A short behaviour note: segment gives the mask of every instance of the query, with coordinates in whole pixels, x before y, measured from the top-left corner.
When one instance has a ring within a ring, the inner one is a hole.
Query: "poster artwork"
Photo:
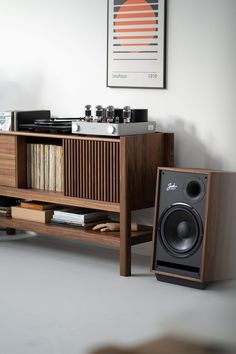
[[[131,87],[154,88],[164,88],[165,84],[164,62],[165,48],[164,44],[165,38],[165,14],[166,0],[108,0],[108,27],[107,70],[107,86],[112,87]]]

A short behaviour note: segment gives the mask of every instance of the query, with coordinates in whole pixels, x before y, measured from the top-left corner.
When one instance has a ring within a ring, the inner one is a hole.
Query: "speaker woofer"
[[[199,246],[201,242],[202,238],[202,224],[201,219],[196,210],[186,205],[179,205],[172,205],[171,207],[164,211],[161,217],[159,225],[159,230],[161,238],[162,243],[168,252],[176,257],[187,257],[195,253]]]

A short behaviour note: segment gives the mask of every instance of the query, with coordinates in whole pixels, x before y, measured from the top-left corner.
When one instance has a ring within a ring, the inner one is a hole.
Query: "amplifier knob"
[[[109,125],[107,129],[108,133],[110,134],[114,134],[115,130],[115,127],[113,125]]]
[[[73,125],[72,123],[72,132],[78,132],[80,129],[79,125],[74,123]]]

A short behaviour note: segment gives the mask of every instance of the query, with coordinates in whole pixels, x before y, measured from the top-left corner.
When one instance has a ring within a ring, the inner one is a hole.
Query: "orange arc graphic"
[[[149,43],[125,43],[123,44],[118,45],[120,46],[148,46],[151,44]]]
[[[124,25],[124,26],[137,25],[135,26],[144,25],[149,25],[147,24],[153,25],[157,24],[157,20],[141,20],[142,18],[157,18],[156,14],[153,10],[152,6],[148,4],[146,0],[126,0],[122,6],[119,9],[115,17],[114,26],[118,27]],[[114,31],[115,33],[126,32],[152,32],[157,31],[157,27],[147,28],[138,27],[136,28],[115,28]],[[119,21],[119,19],[128,19],[131,18],[136,18],[140,20],[134,21]],[[149,12],[137,12],[125,13],[123,12],[135,11],[139,10],[146,11],[151,11]],[[150,42],[145,44],[135,44],[138,45],[150,45]],[[136,5],[138,4],[141,6],[123,6],[126,5]],[[121,44],[122,47],[128,44]],[[154,38],[154,35],[149,37]]]
[[[117,29],[113,32],[152,32],[157,31],[157,28],[127,28],[123,29]]]
[[[122,6],[119,11],[120,12],[136,11],[149,11],[150,9],[150,5],[146,5],[142,6],[128,6],[130,7]]]
[[[151,18],[155,17],[155,13],[154,12],[150,13],[146,13],[142,12],[144,13],[124,13],[118,14],[116,17],[116,21],[117,19],[128,18],[138,18],[147,17],[145,18],[151,17]]]
[[[118,36],[113,39],[124,39],[122,40],[129,39],[151,39],[154,37],[152,36]]]
[[[147,4],[145,0],[128,0],[124,3],[127,5],[128,5],[131,4],[129,5],[135,4],[133,5],[138,4],[142,4],[146,5]]]
[[[133,25],[141,25],[148,24],[146,25],[153,24],[157,24],[157,21],[153,20],[149,20],[145,21],[146,20],[142,21],[129,21],[115,22],[115,26]]]

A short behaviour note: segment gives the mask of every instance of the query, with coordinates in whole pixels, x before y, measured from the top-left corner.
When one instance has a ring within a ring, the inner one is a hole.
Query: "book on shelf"
[[[63,170],[62,166],[63,160],[63,151],[61,146],[56,146],[56,164],[55,162],[56,170],[55,180],[56,186],[55,185],[56,191],[62,191],[63,175]]]
[[[39,201],[24,201],[20,203],[20,206],[24,208],[32,209],[37,210],[50,210],[56,208],[56,204],[52,203],[48,203]]]
[[[44,144],[40,144],[39,146],[40,150],[39,153],[40,157],[39,172],[39,188],[44,190],[45,188],[45,146]]]
[[[6,207],[0,206],[0,217],[2,216],[6,217],[10,217],[11,215],[11,207]]]
[[[36,188],[39,189],[40,187],[40,166],[41,160],[40,158],[41,146],[40,144],[36,144],[36,164],[37,162],[36,167],[36,177],[35,175],[36,181]]]
[[[77,227],[85,229],[89,229],[92,228],[98,224],[103,223],[105,223],[111,220],[107,219],[103,219],[91,222],[79,222],[62,220],[54,219],[54,217],[52,217],[51,222],[53,224],[63,225],[66,226]]]
[[[55,145],[50,145],[49,150],[49,189],[50,191],[54,191],[56,190],[55,186],[56,170],[56,160],[55,149]]]
[[[9,197],[0,196],[0,217],[10,217],[11,215],[11,207],[17,205],[19,205],[20,201],[20,200],[15,198]]]
[[[49,189],[49,165],[50,161],[49,152],[49,145],[45,145],[44,148],[45,155],[44,158],[44,165],[45,163],[44,174],[45,174],[44,177],[45,184],[44,185],[44,189],[48,191]]]
[[[32,159],[31,154],[30,146],[28,143],[27,145],[27,188],[30,188],[32,184],[31,167],[31,157]]]
[[[37,210],[26,208],[24,208],[20,206],[13,206],[11,209],[12,218],[20,219],[24,220],[37,222],[42,223],[46,223],[50,222],[53,215],[53,210]]]
[[[65,207],[67,208],[63,208],[55,209],[54,212],[54,217],[53,215],[54,220],[75,222],[80,223],[92,222],[107,219],[109,215],[105,212],[101,211],[95,211],[91,209],[77,208]]]

